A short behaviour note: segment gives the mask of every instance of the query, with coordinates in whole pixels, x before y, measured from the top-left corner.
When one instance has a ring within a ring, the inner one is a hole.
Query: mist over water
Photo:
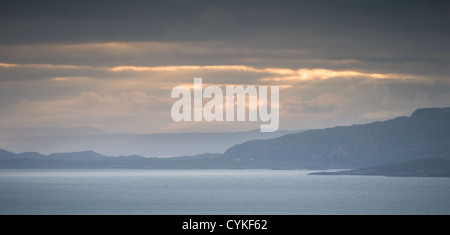
[[[450,178],[416,178],[365,176],[307,176],[312,171],[294,170],[290,171],[264,170],[0,170],[0,214],[450,214]]]

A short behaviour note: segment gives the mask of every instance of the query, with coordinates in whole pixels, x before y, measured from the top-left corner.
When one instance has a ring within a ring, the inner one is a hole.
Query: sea
[[[129,215],[135,214],[154,215],[262,215],[363,214],[367,215],[378,214],[450,214],[450,178],[385,177],[381,176],[333,176],[307,175],[315,171],[299,170],[142,170],[130,169],[92,170],[52,170],[39,169],[27,170],[1,169],[0,174],[0,214],[40,215],[44,214],[87,215],[92,214],[106,215],[110,214]]]

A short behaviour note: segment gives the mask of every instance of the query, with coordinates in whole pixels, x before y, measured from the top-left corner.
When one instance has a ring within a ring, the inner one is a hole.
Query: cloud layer
[[[193,77],[203,77],[204,87],[211,85],[259,85],[280,86],[281,128],[287,129],[302,128],[313,128],[341,124],[349,124],[390,118],[400,115],[407,115],[415,109],[427,105],[450,106],[449,99],[445,99],[450,93],[444,87],[448,88],[450,84],[412,74],[393,74],[371,73],[348,70],[317,69],[259,68],[243,65],[187,66],[162,66],[150,67],[125,65],[112,67],[68,65],[28,64],[10,64],[2,63],[0,67],[0,72],[9,76],[3,76],[1,91],[6,93],[12,89],[20,92],[16,95],[9,95],[3,101],[0,123],[4,126],[47,126],[56,125],[66,127],[85,125],[121,132],[159,132],[181,130],[203,131],[214,129],[221,130],[229,128],[222,123],[204,123],[200,126],[196,123],[174,123],[170,118],[171,105],[177,100],[170,99],[171,89],[178,85],[193,86]],[[247,127],[254,127],[256,123],[247,123]],[[234,128],[243,128],[241,123]],[[27,92],[33,86],[34,92]]]
[[[202,77],[205,85],[257,85],[280,86],[280,129],[304,129],[369,122],[409,114],[416,108],[435,106],[450,106],[450,16],[450,5],[448,1],[358,1],[354,0],[294,1],[182,1],[178,0],[160,1],[54,1],[5,1],[0,11],[0,127],[54,126],[63,128],[88,125],[109,131],[124,132],[158,132],[234,130],[257,129],[258,123],[174,123],[170,117],[171,104],[175,102],[170,96],[171,88],[180,85],[192,85],[194,77]]]

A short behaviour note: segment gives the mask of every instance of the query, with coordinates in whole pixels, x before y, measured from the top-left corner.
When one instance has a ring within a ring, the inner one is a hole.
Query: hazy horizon
[[[173,130],[165,132],[164,131],[158,132],[144,132],[108,131],[93,126],[82,125],[78,126],[68,127],[46,126],[41,126],[35,127],[31,126],[17,127],[0,127],[0,137],[28,137],[51,136],[73,136],[80,135],[78,136],[91,135],[146,135],[169,134],[193,134],[198,133],[202,134],[231,133],[237,133],[260,132],[260,129],[256,128],[241,129],[235,130],[225,130],[203,129],[199,131],[193,130]],[[325,125],[320,127],[307,129],[280,129],[275,132],[289,132],[296,131],[315,130],[338,127],[339,126],[343,126],[362,125],[377,122],[387,121],[399,117],[409,117],[412,113],[408,114],[390,117],[371,120],[362,121],[358,123],[349,123],[346,125],[335,125],[331,124],[328,126]],[[446,107],[423,107],[417,109],[438,108],[448,108]]]

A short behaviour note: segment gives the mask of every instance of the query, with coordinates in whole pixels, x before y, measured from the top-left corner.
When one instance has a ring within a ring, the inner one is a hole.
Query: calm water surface
[[[397,178],[373,176],[307,176],[311,171],[292,170],[288,171],[264,170],[0,170],[0,214],[450,214],[450,178]]]

